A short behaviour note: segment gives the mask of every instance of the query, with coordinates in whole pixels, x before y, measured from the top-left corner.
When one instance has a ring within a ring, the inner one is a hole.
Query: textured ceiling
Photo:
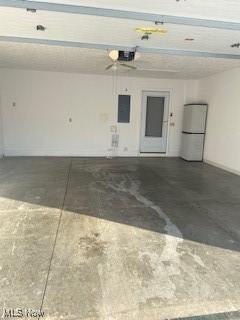
[[[240,49],[231,47],[232,43],[240,42],[240,31],[214,29],[168,24],[164,24],[163,29],[168,30],[165,35],[152,34],[149,41],[141,41],[141,35],[134,30],[138,27],[153,27],[154,23],[141,21],[71,14],[43,11],[31,13],[23,9],[0,7],[0,36],[34,38],[41,39],[58,40],[135,47],[135,46],[210,52],[215,53],[240,54]],[[111,74],[111,71],[106,72],[104,67],[110,63],[107,52],[93,49],[68,48],[42,45],[0,42],[0,67],[23,68],[72,72],[99,73]],[[129,10],[190,17],[240,22],[240,1],[226,0],[210,0],[206,1],[196,0],[149,0],[145,1],[135,0],[50,0],[52,2]],[[127,73],[131,76],[164,77],[172,78],[197,79],[229,69],[240,66],[240,60],[171,56],[154,54],[142,54],[139,60],[133,63],[142,69],[170,70],[175,72],[131,71]],[[46,27],[46,31],[42,32],[36,31],[36,25],[41,24]],[[127,70],[119,70],[120,74],[126,74]],[[185,41],[186,38],[194,38],[194,41]]]
[[[108,56],[108,52],[103,50],[59,47],[42,45],[30,44],[0,43],[0,68],[14,68],[39,70],[86,73],[95,73],[100,74],[113,75],[113,70],[106,71],[105,68],[111,62]],[[141,71],[129,70],[119,67],[118,74],[138,77],[172,78],[181,79],[194,79],[201,78],[206,76],[224,71],[231,68],[240,67],[240,60],[231,60],[207,58],[184,57],[153,54],[142,54],[137,61],[128,63],[145,69],[166,70],[166,72]]]
[[[188,50],[195,50],[213,52],[230,53],[234,54],[240,51],[235,48],[231,48],[231,44],[240,41],[240,31],[203,28],[169,24],[165,24],[162,28],[168,32],[164,35],[154,34],[150,36],[150,40],[145,42],[141,41],[141,35],[134,30],[138,27],[155,27],[154,23],[149,23],[141,21],[82,15],[40,11],[35,14],[29,13],[24,9],[0,8],[0,20],[1,22],[0,35],[17,36],[21,37],[44,38],[55,40],[63,40],[90,43],[100,43],[133,47],[137,46],[170,48],[174,48]],[[47,27],[45,32],[37,31],[35,27],[38,23]],[[194,38],[196,41],[185,41],[185,38]]]
[[[97,7],[110,8],[116,9],[137,11],[172,15],[181,16],[201,18],[208,19],[232,21],[239,21],[240,13],[240,7],[239,0],[178,0],[180,1],[172,0],[50,0],[42,0],[42,2],[51,2],[67,4],[81,5]]]

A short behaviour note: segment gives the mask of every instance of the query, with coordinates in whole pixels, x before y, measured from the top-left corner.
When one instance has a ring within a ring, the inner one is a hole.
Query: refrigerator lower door
[[[203,154],[204,138],[204,134],[189,134],[183,133],[182,136],[181,155],[182,158],[189,161],[202,161],[203,159]]]

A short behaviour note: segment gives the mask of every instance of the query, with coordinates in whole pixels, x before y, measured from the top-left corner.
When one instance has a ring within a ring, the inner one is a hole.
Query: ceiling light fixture
[[[136,60],[140,59],[141,55],[142,54],[136,51],[135,52],[135,56],[134,60]],[[136,49],[137,51],[137,48]]]
[[[118,60],[119,55],[119,51],[117,50],[113,50],[109,52],[109,57],[114,61]]]
[[[37,31],[45,31],[46,29],[47,28],[42,25],[37,25],[36,28]]]
[[[117,67],[116,63],[114,64],[113,65],[111,68],[113,71],[117,71],[118,68]]]
[[[145,34],[150,34],[154,33],[163,34],[167,33],[167,30],[160,28],[144,27],[139,27],[134,30],[137,32],[141,32]]]

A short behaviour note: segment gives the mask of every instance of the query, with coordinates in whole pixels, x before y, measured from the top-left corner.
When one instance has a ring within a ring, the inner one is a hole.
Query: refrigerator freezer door
[[[207,111],[207,105],[186,105],[184,108],[183,131],[182,129],[183,132],[196,133],[204,133],[205,131],[205,127]]]
[[[182,136],[181,156],[184,159],[190,161],[202,161],[203,159],[203,154],[204,138],[204,134],[187,134],[183,133]]]

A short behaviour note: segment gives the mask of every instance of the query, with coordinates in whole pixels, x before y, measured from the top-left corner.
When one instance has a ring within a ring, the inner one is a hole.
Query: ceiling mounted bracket
[[[0,0],[0,6],[5,7],[32,9],[66,13],[88,15],[115,18],[133,20],[146,21],[155,23],[156,22],[183,25],[220,29],[231,30],[240,30],[240,23],[238,22],[225,21],[196,18],[176,16],[158,14],[154,13],[141,12],[113,9],[102,8],[92,7],[77,5],[58,3],[56,3],[26,0]]]

